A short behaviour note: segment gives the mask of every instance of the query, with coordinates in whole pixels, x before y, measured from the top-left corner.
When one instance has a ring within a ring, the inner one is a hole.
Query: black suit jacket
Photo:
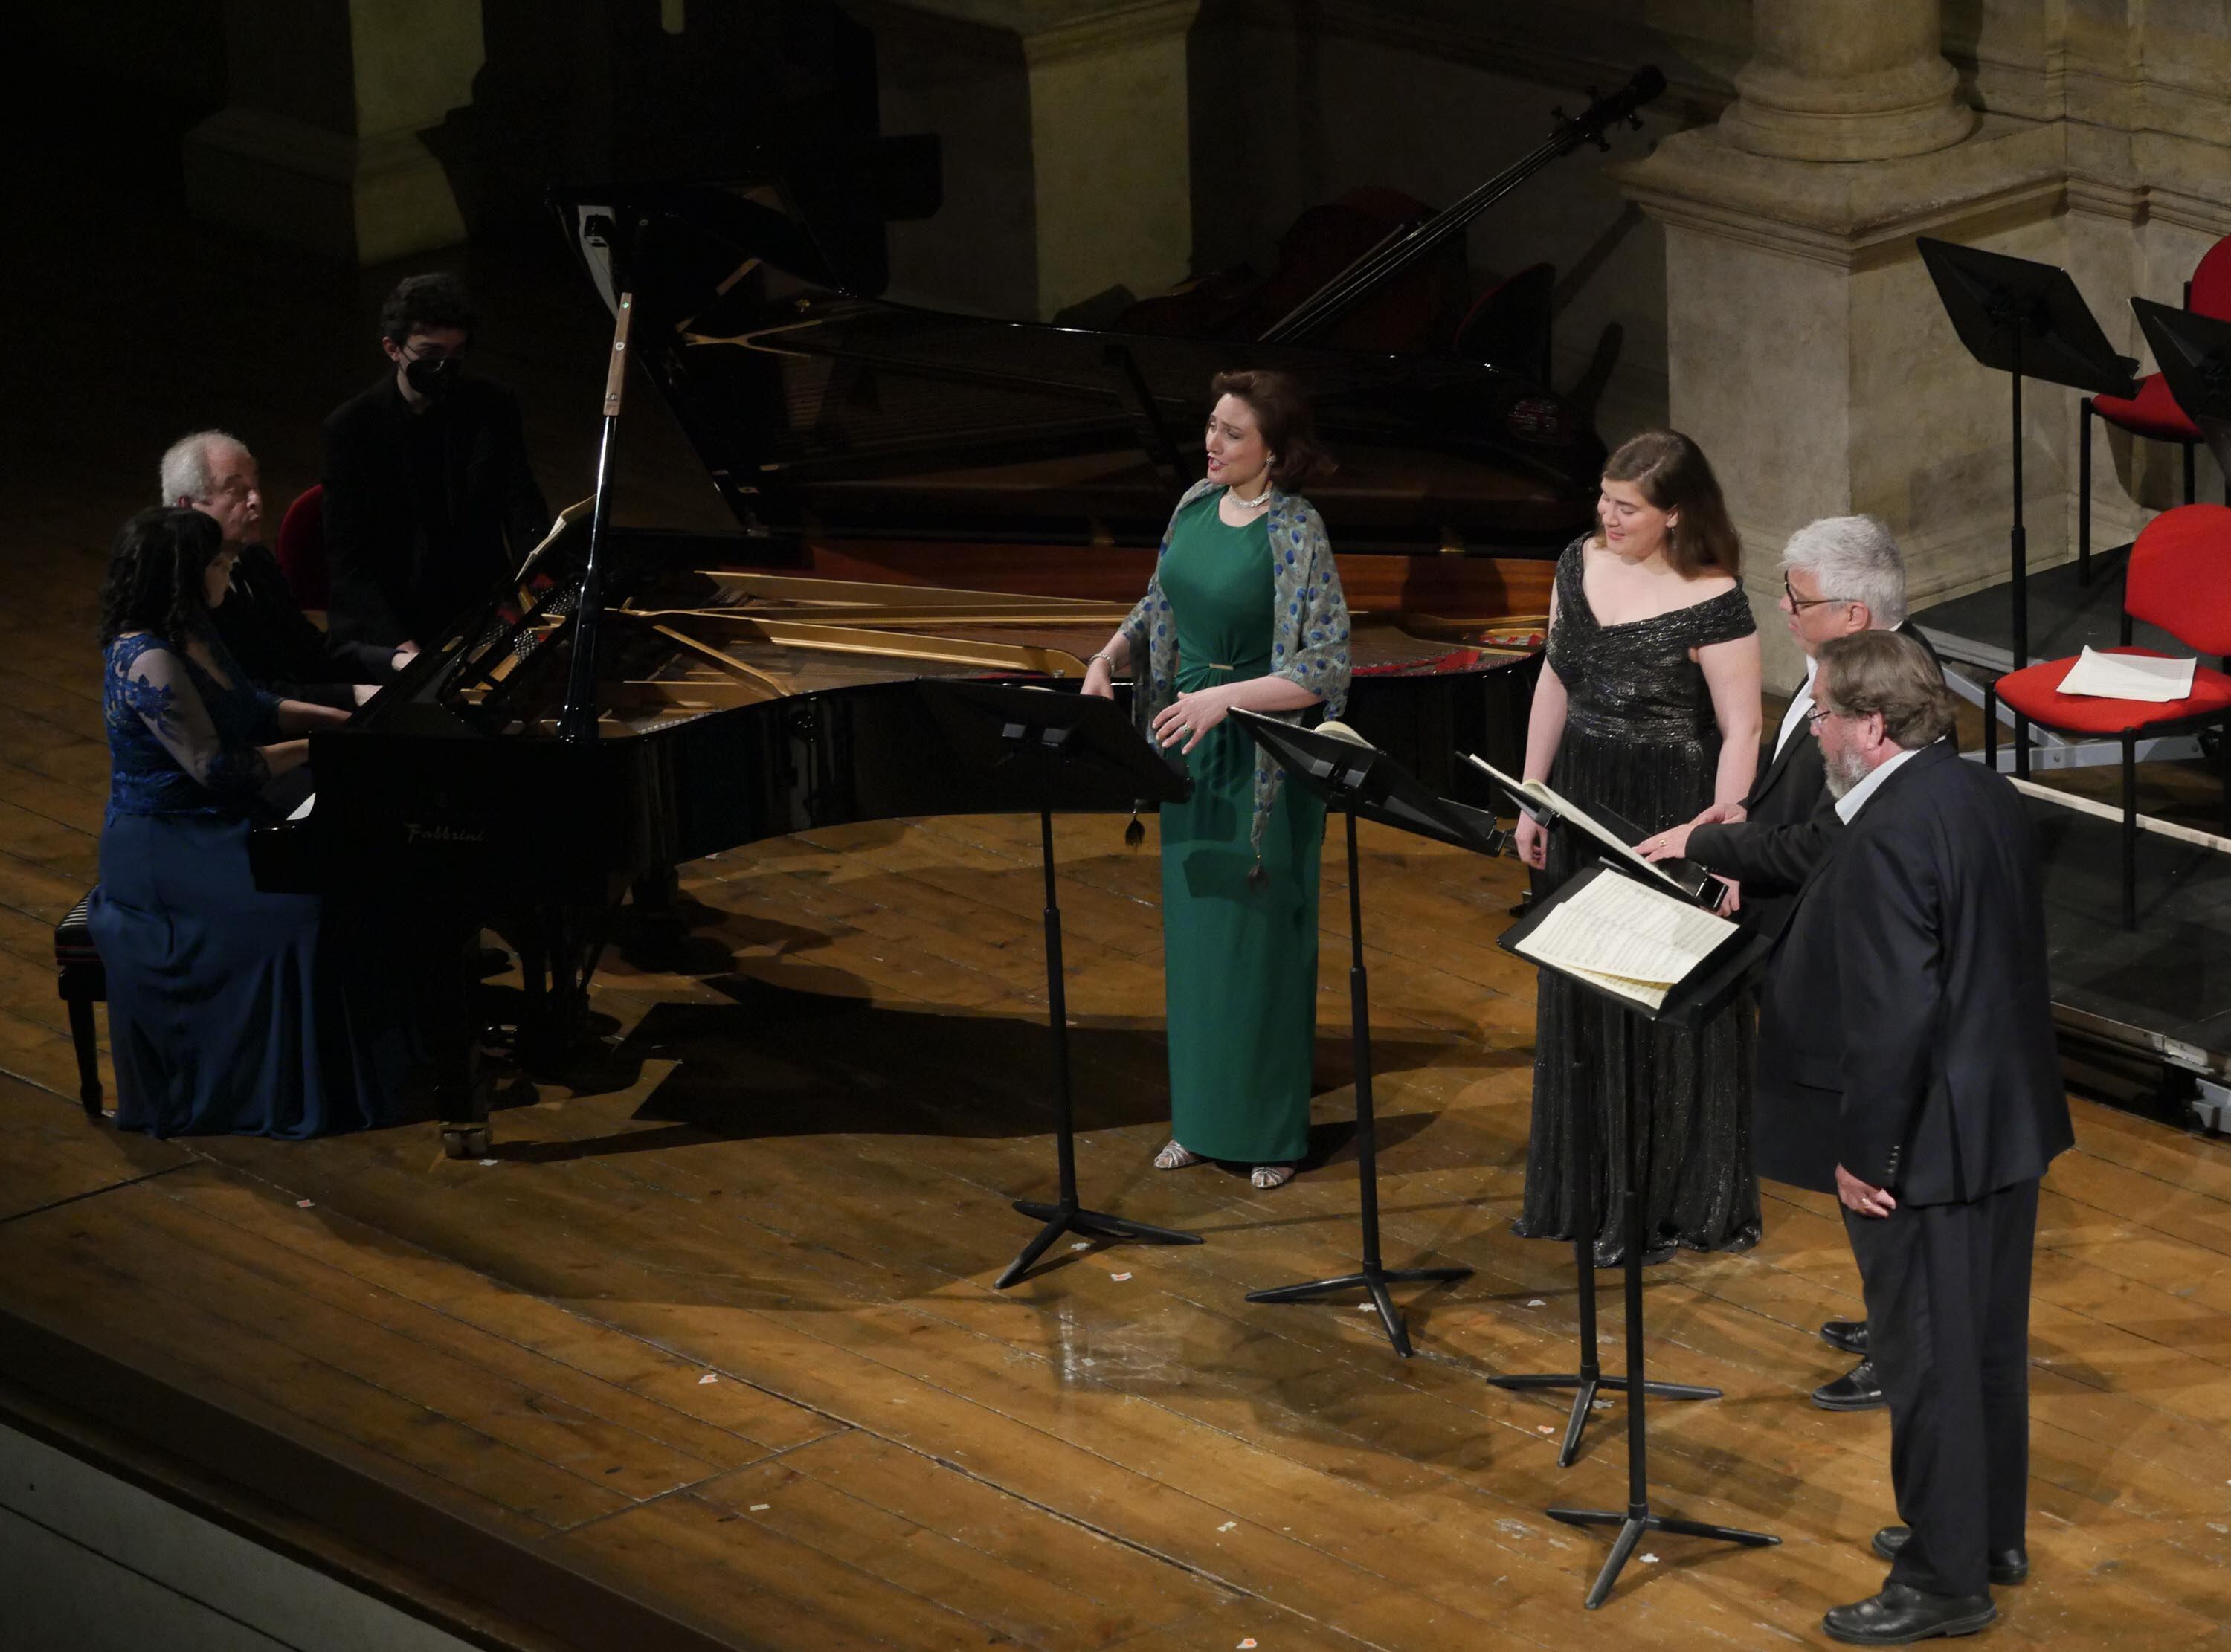
[[[337,410],[325,423],[324,528],[331,582],[329,627],[337,638],[393,646],[406,639],[427,643],[468,607],[483,597],[549,528],[550,513],[527,462],[520,409],[511,391],[469,375],[424,412],[413,412],[390,374]],[[412,457],[420,449],[434,454],[438,479],[431,487]]]
[[[1691,832],[1686,858],[1742,882],[1743,914],[1755,928],[1767,934],[1778,933],[1805,880],[1823,859],[1841,826],[1827,791],[1822,755],[1809,729],[1801,722],[1777,755],[1762,749],[1762,767],[1745,803],[1747,819],[1739,823],[1700,826]]]
[[[243,545],[232,570],[230,589],[212,615],[216,629],[247,675],[282,697],[353,709],[352,684],[385,682],[391,675],[391,649],[372,644],[346,642],[329,636],[309,620],[294,600],[275,555],[262,545]]]
[[[2032,828],[2019,795],[1999,776],[1961,759],[1950,742],[1939,742],[1908,759],[1866,802],[1801,894],[1772,958],[1761,999],[1754,1136],[1762,1174],[1828,1191],[1836,1165],[1917,1206],[1963,1202],[2037,1176],[2073,1141],[2053,1029],[2039,861]]]
[[[1771,936],[1785,925],[1799,889],[1827,855],[1842,826],[1826,787],[1826,771],[1820,746],[1808,726],[1801,722],[1777,754],[1762,743],[1760,769],[1745,803],[1745,821],[1695,828],[1690,836],[1686,858],[1742,882],[1743,913],[1756,930]],[[1896,632],[1914,640],[1936,657],[1927,641],[1907,621]]]

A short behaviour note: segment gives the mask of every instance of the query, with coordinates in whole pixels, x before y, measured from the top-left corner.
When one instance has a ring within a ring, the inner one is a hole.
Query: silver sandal
[[[1152,1162],[1157,1170],[1172,1171],[1185,1168],[1203,1162],[1200,1157],[1185,1147],[1178,1141],[1172,1139],[1154,1157]]]
[[[1251,1183],[1255,1189],[1266,1191],[1275,1189],[1290,1181],[1295,1174],[1295,1167],[1286,1165],[1264,1165],[1255,1166],[1251,1174]]]

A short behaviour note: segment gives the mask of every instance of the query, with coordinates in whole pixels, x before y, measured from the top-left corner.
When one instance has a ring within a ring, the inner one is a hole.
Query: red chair
[[[2184,500],[2189,506],[2196,500],[2195,448],[2202,438],[2197,427],[2176,402],[2163,374],[2157,372],[2140,379],[2136,395],[2130,398],[2103,396],[2084,397],[2080,404],[2079,556],[2079,580],[2087,585],[2090,580],[2092,420],[2094,415],[2140,437],[2180,444],[2183,449]],[[2231,322],[2231,236],[2226,236],[2204,255],[2184,288],[2187,310]],[[2231,477],[2226,477],[2226,503],[2231,505]]]
[[[322,486],[314,484],[291,504],[281,520],[275,555],[297,605],[307,611],[324,611],[329,607],[329,577],[323,529]]]
[[[1984,696],[1986,761],[1995,768],[1998,699],[2015,713],[2016,775],[2028,778],[2028,725],[2032,722],[2061,733],[2119,739],[2122,751],[2122,916],[2125,929],[2135,927],[2136,744],[2139,736],[2182,733],[2231,720],[2231,674],[2197,666],[2191,695],[2169,703],[2061,694],[2059,687],[2078,660],[2071,657],[2039,663],[2000,677]],[[2131,647],[2134,621],[2157,626],[2199,655],[2231,655],[2231,507],[2189,505],[2165,511],[2146,525],[2131,547],[2125,571],[2120,653],[2163,658],[2156,650]],[[2225,807],[2231,816],[2231,785],[2227,785]]]

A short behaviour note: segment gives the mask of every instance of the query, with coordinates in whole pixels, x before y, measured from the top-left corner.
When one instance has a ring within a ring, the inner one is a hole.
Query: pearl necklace
[[[1273,489],[1266,483],[1263,491],[1252,498],[1239,496],[1233,488],[1227,487],[1227,493],[1233,501],[1246,510],[1258,510],[1265,507],[1270,501]]]

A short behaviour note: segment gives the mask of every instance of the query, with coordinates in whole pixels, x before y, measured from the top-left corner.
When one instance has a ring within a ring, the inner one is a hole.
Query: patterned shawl
[[[1344,708],[1351,676],[1349,616],[1322,518],[1303,497],[1275,490],[1266,516],[1267,539],[1273,557],[1274,627],[1271,671],[1321,696],[1322,718],[1337,718]],[[1178,648],[1175,627],[1156,571],[1144,596],[1122,623],[1134,681],[1133,712],[1138,727],[1151,739],[1151,722],[1177,695]],[[1250,840],[1259,863],[1264,834],[1283,773],[1265,752],[1258,749],[1253,781],[1254,810]],[[1203,480],[1187,490],[1177,512],[1223,485]],[[1277,714],[1284,720],[1298,723],[1321,709],[1309,707]],[[1177,518],[1174,512],[1158,554],[1167,555]]]

